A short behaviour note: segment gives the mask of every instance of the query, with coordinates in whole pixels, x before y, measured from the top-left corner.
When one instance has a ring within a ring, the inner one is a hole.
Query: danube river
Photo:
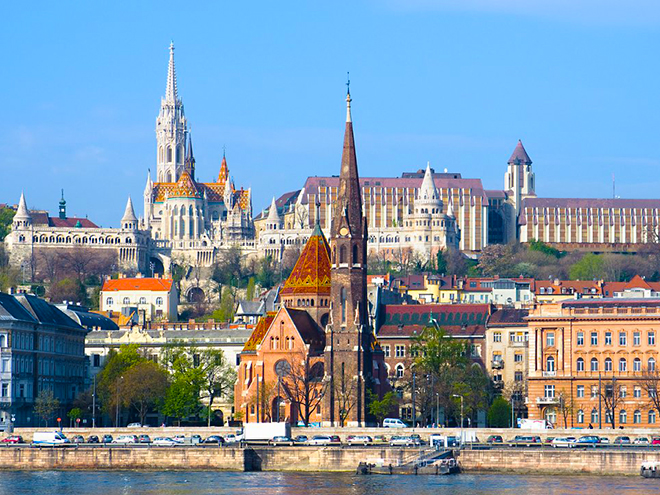
[[[90,494],[115,495],[141,494],[176,495],[238,494],[259,495],[352,495],[356,494],[401,495],[487,495],[509,494],[514,495],[577,494],[582,495],[646,495],[660,492],[660,480],[649,480],[637,477],[556,476],[469,474],[442,477],[422,476],[359,476],[343,473],[273,473],[184,472],[138,472],[116,471],[93,472],[83,471],[0,471],[0,495],[45,494],[71,495]]]

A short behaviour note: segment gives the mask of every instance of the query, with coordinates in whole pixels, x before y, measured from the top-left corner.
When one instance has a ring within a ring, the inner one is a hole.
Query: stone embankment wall
[[[632,475],[639,475],[641,464],[646,461],[660,461],[660,452],[628,449],[617,450],[601,449],[549,449],[500,448],[488,450],[465,450],[461,452],[459,459],[462,470],[469,472],[504,472],[508,473],[569,474]]]

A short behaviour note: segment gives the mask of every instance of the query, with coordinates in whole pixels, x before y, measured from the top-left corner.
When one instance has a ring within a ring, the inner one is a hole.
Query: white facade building
[[[110,312],[122,314],[126,316],[135,311],[143,315],[146,321],[166,320],[175,321],[177,317],[178,302],[178,293],[175,285],[171,279],[157,278],[122,278],[105,280],[100,295],[100,310],[104,312]]]

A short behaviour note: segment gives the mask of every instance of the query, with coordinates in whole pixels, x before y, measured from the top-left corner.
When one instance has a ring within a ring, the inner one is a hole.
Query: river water
[[[185,472],[153,472],[107,471],[96,472],[54,471],[33,472],[21,471],[0,471],[0,495],[44,494],[71,495],[91,494],[114,495],[144,494],[149,495],[205,495],[209,494],[288,495],[364,495],[368,494],[399,495],[494,495],[505,494],[518,495],[565,494],[598,495],[614,494],[637,495],[660,494],[660,480],[649,480],[639,477],[558,476],[480,474],[464,474],[440,477],[428,476],[359,476],[342,473],[271,473]]]

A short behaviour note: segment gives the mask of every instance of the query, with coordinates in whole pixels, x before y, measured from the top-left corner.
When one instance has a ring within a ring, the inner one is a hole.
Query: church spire
[[[432,170],[430,166],[430,162],[427,162],[427,167],[424,176],[422,184],[420,190],[420,199],[430,201],[435,201],[439,199],[438,191],[435,185],[432,174]]]
[[[347,105],[347,115],[346,122],[352,122],[351,109],[351,102],[352,100],[350,94],[350,79],[348,71],[347,74],[347,95],[346,99]]]
[[[31,218],[31,216],[27,207],[26,201],[25,198],[24,194],[22,191],[20,198],[17,210],[14,216],[17,218],[26,219]]]
[[[186,154],[185,152],[184,168],[190,175],[194,180],[195,166],[195,160],[193,152],[191,132],[188,133],[187,145]]]
[[[176,73],[174,59],[174,45],[172,41],[169,48],[170,52],[170,56],[168,70],[168,74],[166,92],[165,99],[169,102],[176,102],[178,99],[178,93],[177,86]]]

